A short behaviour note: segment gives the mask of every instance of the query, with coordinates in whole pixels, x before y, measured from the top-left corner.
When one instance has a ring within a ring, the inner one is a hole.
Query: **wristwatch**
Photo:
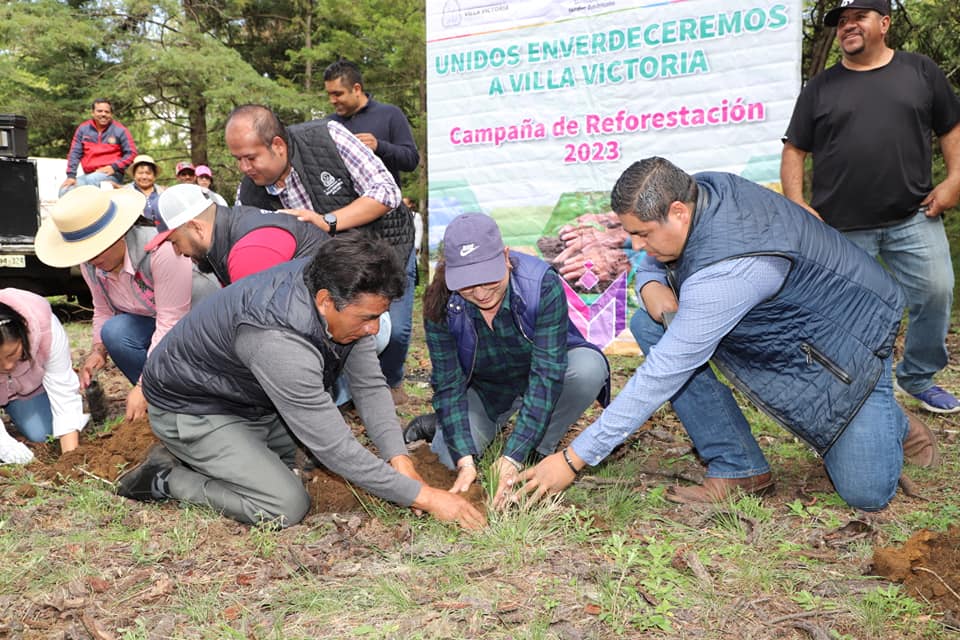
[[[326,213],[323,217],[324,222],[327,223],[329,228],[328,233],[331,237],[332,236],[336,235],[337,229],[337,216],[332,213]]]

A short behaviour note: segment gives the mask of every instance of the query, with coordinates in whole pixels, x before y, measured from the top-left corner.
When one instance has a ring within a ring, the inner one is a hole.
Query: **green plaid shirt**
[[[512,281],[500,309],[494,318],[492,331],[475,305],[467,304],[466,310],[477,333],[477,348],[473,371],[469,379],[459,362],[456,344],[445,323],[425,322],[426,338],[432,365],[433,406],[454,463],[465,455],[479,456],[472,438],[468,419],[467,388],[472,387],[482,398],[488,416],[492,421],[511,408],[518,397],[522,397],[515,427],[502,453],[517,461],[524,461],[542,439],[562,389],[567,363],[568,306],[558,274],[550,270],[543,278],[534,335],[525,337],[511,310]]]

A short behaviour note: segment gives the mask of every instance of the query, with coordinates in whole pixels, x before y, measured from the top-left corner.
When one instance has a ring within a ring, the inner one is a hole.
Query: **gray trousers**
[[[309,510],[310,500],[300,478],[291,471],[297,446],[279,416],[273,415],[254,420],[228,415],[190,415],[167,412],[148,404],[148,413],[153,431],[174,455],[190,467],[176,466],[169,475],[168,484],[171,497],[186,502],[205,505],[227,516],[244,523],[253,524],[269,521],[284,527],[299,523]]]
[[[543,437],[536,447],[536,451],[543,456],[551,455],[556,449],[558,443],[571,426],[596,399],[604,385],[608,372],[607,362],[603,355],[588,347],[579,347],[568,350],[568,362],[563,383],[563,389],[555,406]],[[487,415],[484,401],[472,387],[467,387],[468,417],[472,436],[476,449],[482,454],[511,418],[521,407],[523,400],[522,394],[515,399],[511,408],[497,416],[494,422]],[[455,469],[455,465],[443,436],[442,429],[438,428],[430,448],[448,468]]]

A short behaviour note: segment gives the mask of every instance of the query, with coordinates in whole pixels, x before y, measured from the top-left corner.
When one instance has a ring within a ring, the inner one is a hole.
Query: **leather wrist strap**
[[[563,458],[568,466],[574,474],[574,475],[578,475],[579,471],[574,465],[570,457],[568,452],[568,448],[564,448],[562,451]]]

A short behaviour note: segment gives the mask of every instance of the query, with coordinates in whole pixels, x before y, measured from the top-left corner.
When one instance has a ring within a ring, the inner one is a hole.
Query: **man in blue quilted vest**
[[[917,419],[908,420],[894,399],[891,377],[893,343],[903,314],[904,296],[898,284],[875,260],[795,203],[762,186],[727,173],[705,172],[690,176],[663,158],[648,158],[629,167],[614,186],[610,202],[636,247],[648,252],[636,284],[644,305],[630,325],[647,358],[603,414],[564,450],[524,473],[525,490],[537,497],[566,488],[585,465],[596,465],[638,428],[663,403],[670,400],[707,469],[703,485],[671,488],[666,497],[680,503],[721,501],[737,490],[761,494],[773,488],[772,472],[729,390],[716,379],[707,363],[712,362],[734,386],[782,426],[809,444],[822,458],[836,491],[850,505],[867,511],[884,509],[895,494],[904,458],[929,467],[937,463],[936,444],[930,431]]]

